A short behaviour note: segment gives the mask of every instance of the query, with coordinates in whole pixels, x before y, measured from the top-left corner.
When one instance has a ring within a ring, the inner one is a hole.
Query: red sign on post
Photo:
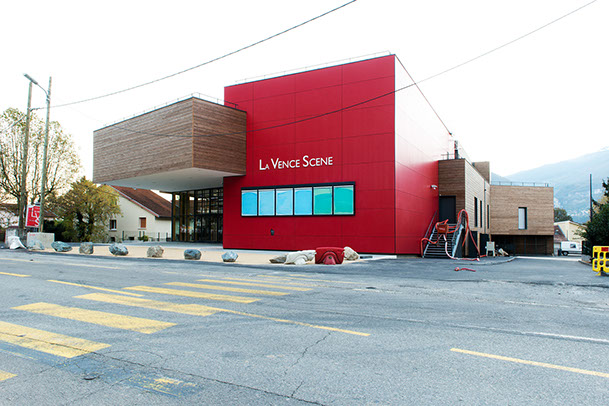
[[[27,208],[26,227],[30,227],[35,228],[39,227],[40,210],[40,206],[36,205],[32,206],[30,205],[29,204]]]

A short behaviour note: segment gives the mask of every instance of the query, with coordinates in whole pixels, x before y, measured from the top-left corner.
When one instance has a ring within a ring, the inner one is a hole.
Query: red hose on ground
[[[461,268],[457,267],[453,270],[456,271],[460,271],[464,270],[473,272],[477,272],[473,269],[463,267]]]

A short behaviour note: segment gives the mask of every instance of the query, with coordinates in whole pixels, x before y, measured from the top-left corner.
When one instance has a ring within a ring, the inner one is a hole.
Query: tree
[[[65,194],[57,198],[51,197],[50,202],[50,207],[61,219],[66,230],[62,235],[67,241],[88,241],[97,242],[105,240],[107,225],[111,218],[122,213],[118,204],[118,193],[109,186],[97,185],[83,177],[71,185],[71,189]]]
[[[0,195],[5,194],[19,201],[20,198],[23,150],[22,149],[23,135],[25,130],[26,114],[14,108],[8,108],[0,116]],[[47,180],[45,198],[53,193],[66,189],[73,180],[80,169],[80,161],[70,135],[64,132],[59,123],[51,122],[49,126],[49,135],[47,157]],[[42,163],[45,129],[45,123],[32,112],[30,126],[30,133],[26,166],[26,202],[34,203],[40,199],[40,190],[42,174]]]
[[[598,246],[609,246],[609,202],[606,201],[609,197],[609,177],[607,181],[603,181],[602,184],[604,189],[603,198],[598,202],[594,200],[594,209],[590,220],[584,224],[584,229],[581,235],[587,242],[587,248],[591,250],[591,247]]]
[[[554,208],[554,222],[567,221],[573,221],[573,218],[569,215],[565,209],[559,208]]]

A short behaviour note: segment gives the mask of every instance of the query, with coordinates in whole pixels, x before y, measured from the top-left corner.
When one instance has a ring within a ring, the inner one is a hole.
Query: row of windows
[[[354,215],[354,185],[348,185],[334,185],[287,187],[256,189],[243,189],[241,199],[241,216],[297,216],[320,215]]]

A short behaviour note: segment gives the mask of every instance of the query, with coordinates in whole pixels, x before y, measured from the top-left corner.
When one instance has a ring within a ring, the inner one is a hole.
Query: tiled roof
[[[158,217],[163,218],[171,218],[171,202],[152,191],[143,189],[135,189],[128,187],[111,186],[126,198],[146,209]]]
[[[566,237],[559,226],[558,225],[554,225],[554,242],[561,242],[568,241]]]

